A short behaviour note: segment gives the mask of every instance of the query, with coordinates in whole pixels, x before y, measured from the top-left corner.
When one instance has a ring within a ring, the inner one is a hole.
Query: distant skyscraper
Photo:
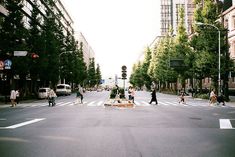
[[[195,8],[195,5],[193,4],[193,0],[161,0],[161,35],[166,35],[170,29],[171,28],[173,28],[175,34],[177,32],[177,28],[179,21],[179,8],[182,7],[184,8],[185,12],[185,25],[187,32],[187,33],[191,33],[192,24],[193,18],[193,12]]]

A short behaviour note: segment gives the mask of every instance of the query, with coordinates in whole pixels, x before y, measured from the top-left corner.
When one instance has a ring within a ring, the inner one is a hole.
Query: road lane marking
[[[89,106],[95,106],[93,104],[96,102],[94,101],[91,102],[86,105]]]
[[[145,106],[150,106],[152,105],[144,101],[141,102],[145,104]]]
[[[37,118],[39,119],[35,119],[28,121],[13,125],[6,127],[0,127],[0,129],[13,129],[21,127],[27,125],[38,122],[46,119],[44,118]]]
[[[101,106],[103,102],[104,101],[99,101],[97,104],[97,106]]]
[[[167,106],[170,104],[163,103],[165,102],[158,101],[159,104]]]
[[[138,106],[140,106],[140,103],[137,101],[135,101],[135,104]]]
[[[67,103],[63,103],[59,105],[56,105],[60,107],[63,106],[70,104],[72,102],[65,102]]]
[[[235,128],[233,128],[231,123],[229,119],[222,119],[218,120],[220,121],[220,129],[235,129]]]

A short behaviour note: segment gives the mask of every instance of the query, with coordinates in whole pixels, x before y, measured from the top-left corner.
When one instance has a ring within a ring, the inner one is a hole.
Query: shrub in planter
[[[110,93],[110,97],[111,99],[115,98],[115,97],[117,93],[117,88],[112,88],[111,92]],[[125,98],[124,88],[123,90],[123,88],[119,88],[120,99],[121,98]]]
[[[205,99],[209,99],[209,95],[207,94],[197,94],[193,97],[198,98]]]

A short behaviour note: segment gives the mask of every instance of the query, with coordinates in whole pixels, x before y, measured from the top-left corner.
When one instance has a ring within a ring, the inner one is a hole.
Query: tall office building
[[[79,33],[75,35],[75,36],[78,41],[79,49],[82,45],[83,52],[83,56],[85,64],[86,62],[86,64],[88,68],[89,64],[91,58],[95,58],[95,54],[92,48],[89,44],[84,36],[80,31]]]
[[[56,18],[57,22],[61,24],[63,28],[63,32],[66,33],[68,30],[70,33],[74,33],[73,26],[72,26],[74,22],[64,7],[60,0],[55,1],[52,6],[53,7],[49,7],[45,2],[45,0],[22,0],[23,7],[22,12],[24,15],[24,17],[23,18],[25,27],[27,28],[29,27],[29,23],[32,13],[31,14],[35,1],[37,6],[37,8],[39,12],[41,20],[41,24],[45,21],[46,17],[46,11],[48,11],[52,13]],[[5,7],[6,0],[0,0],[0,24],[4,17],[8,15],[8,11]],[[57,15],[61,14],[61,18],[59,20]],[[40,24],[39,25],[40,27]]]
[[[161,35],[164,36],[167,34],[171,27],[174,31],[174,34],[176,34],[179,21],[179,8],[182,7],[184,8],[185,12],[185,25],[187,32],[187,33],[191,33],[192,24],[193,18],[193,12],[195,8],[195,5],[193,4],[193,0],[161,0]]]
[[[55,1],[53,5],[54,6],[50,8],[45,2],[45,0],[37,0],[36,2],[38,6],[39,13],[42,19],[41,23],[42,22],[43,22],[46,17],[46,10],[50,11],[56,18],[58,23],[59,23],[63,26],[63,30],[65,34],[67,30],[68,31],[71,33],[74,31],[72,26],[74,22],[63,5],[60,0]],[[31,21],[29,20],[31,17],[31,12],[33,8],[34,4],[34,0],[23,0],[23,6],[24,4],[23,11],[24,15],[25,13],[24,19],[26,28],[30,24],[27,22]],[[56,15],[61,15],[61,17],[59,20]]]
[[[45,0],[22,0],[23,7],[22,11],[24,15],[24,17],[23,18],[25,27],[28,28],[29,26],[29,22],[31,17],[33,6],[35,5],[34,3],[35,1],[38,7],[37,8],[39,12],[41,20],[41,25],[44,22],[47,16],[46,15],[46,11],[50,11],[56,18],[58,23],[60,23],[62,25],[63,29],[63,32],[66,36],[67,31],[72,34],[74,33],[73,24],[74,23],[72,19],[62,3],[61,0],[56,0],[50,8],[45,2]],[[81,42],[83,43],[84,55],[83,53],[84,59],[84,60],[88,66],[89,62],[89,59],[94,57],[95,56],[94,52],[91,47],[86,40],[82,33],[79,33],[79,36],[75,35],[76,39],[79,43]],[[0,0],[0,23],[8,14],[8,10],[4,7],[5,5],[6,0]],[[57,15],[60,14],[62,18],[58,19]],[[78,44],[78,48],[80,45],[81,44]]]

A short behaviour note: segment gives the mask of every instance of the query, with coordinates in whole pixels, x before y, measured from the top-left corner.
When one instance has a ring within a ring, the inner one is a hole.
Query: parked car
[[[71,90],[71,86],[67,84],[58,84],[56,88],[56,93],[58,96],[61,95],[70,95],[72,91]]]
[[[38,98],[40,99],[44,99],[48,98],[48,96],[50,89],[49,87],[44,87],[46,88],[39,88],[38,91]]]

